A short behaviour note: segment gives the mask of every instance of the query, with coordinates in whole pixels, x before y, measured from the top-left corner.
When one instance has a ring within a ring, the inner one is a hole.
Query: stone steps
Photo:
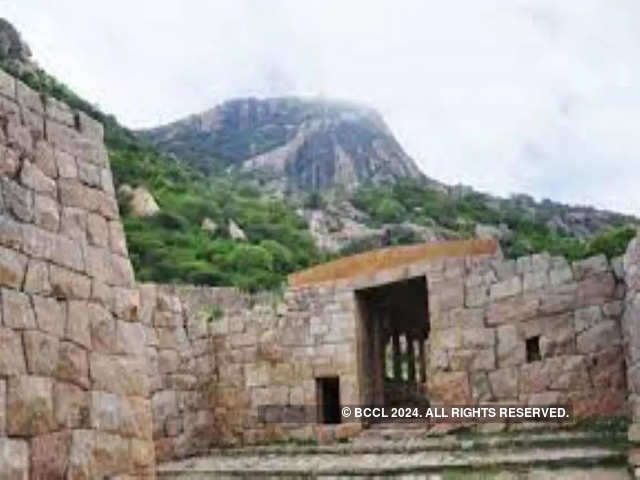
[[[491,476],[474,478],[505,478],[493,476],[517,472],[528,474],[537,469],[572,469],[585,474],[574,478],[587,479],[625,479],[623,464],[627,461],[624,449],[601,446],[566,447],[551,448],[510,448],[481,451],[426,451],[410,453],[352,453],[341,455],[322,453],[289,456],[278,454],[213,455],[158,465],[158,478],[165,480],[188,480],[232,478],[314,478],[318,477],[341,478],[368,476],[390,478],[396,477],[434,479],[461,478],[477,471],[493,472]],[[600,476],[585,476],[590,473],[604,470],[612,470]],[[553,475],[539,478],[567,478]],[[458,476],[446,477],[454,473]],[[516,476],[510,478],[528,478]]]
[[[605,436],[601,433],[584,431],[553,431],[532,433],[528,432],[505,434],[463,436],[449,435],[438,437],[407,437],[400,440],[370,435],[365,435],[366,431],[351,442],[322,445],[303,445],[291,443],[216,449],[209,453],[213,456],[239,456],[282,455],[289,456],[322,454],[331,455],[373,454],[390,453],[394,454],[443,451],[443,452],[516,448],[548,448],[560,446],[608,446],[612,448],[626,448],[626,433],[610,433]]]

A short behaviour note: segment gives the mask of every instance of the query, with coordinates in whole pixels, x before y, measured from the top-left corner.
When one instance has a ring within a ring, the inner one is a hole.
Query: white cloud
[[[572,203],[583,203],[640,214],[640,146],[636,139],[640,126],[640,4],[634,0],[523,0],[385,1],[365,0],[306,2],[291,0],[208,1],[204,0],[83,2],[76,0],[48,2],[0,0],[3,15],[16,24],[43,66],[132,127],[152,126],[203,110],[233,96],[301,94],[343,98],[370,104],[382,113],[401,142],[428,175],[450,183],[460,182],[499,194],[522,192]]]

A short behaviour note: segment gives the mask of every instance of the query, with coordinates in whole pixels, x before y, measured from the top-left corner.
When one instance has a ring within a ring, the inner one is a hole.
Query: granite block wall
[[[625,288],[621,259],[615,259],[611,265],[603,255],[570,264],[563,258],[541,254],[512,260],[488,259],[469,263],[453,260],[444,263],[442,271],[428,277],[431,323],[429,377],[427,390],[432,401],[448,403],[498,402],[530,405],[543,404],[572,404],[577,417],[582,418],[600,415],[623,415],[627,413],[625,368],[621,324]]]
[[[137,317],[139,299],[121,225],[101,125],[85,115],[51,99],[42,96],[0,70],[0,478],[73,479],[118,478],[153,478],[155,467],[148,379],[144,367],[144,352],[138,342],[142,327]]]
[[[260,404],[313,405],[317,402],[317,377],[339,377],[341,405],[366,402],[367,365],[362,363],[363,322],[356,291],[422,275],[426,278],[430,331],[424,392],[432,402],[572,403],[579,417],[633,413],[630,439],[637,442],[638,364],[638,243],[632,242],[624,261],[596,257],[573,263],[543,254],[510,261],[484,254],[411,263],[337,281],[290,288],[283,295],[249,295],[230,288],[136,284],[128,254],[100,124],[52,99],[45,98],[0,70],[0,479],[113,478],[155,478],[155,462],[201,454],[213,446],[299,438],[337,439],[358,434],[361,425],[266,424],[257,417]],[[526,347],[535,344],[533,355]]]

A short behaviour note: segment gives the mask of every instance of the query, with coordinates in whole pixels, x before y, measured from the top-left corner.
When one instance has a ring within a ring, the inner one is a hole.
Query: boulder
[[[218,225],[211,219],[207,217],[206,217],[202,220],[201,227],[202,230],[213,234],[214,233],[218,230]]]
[[[141,186],[134,189],[129,200],[129,206],[132,215],[138,217],[147,217],[152,216],[159,212],[160,209],[154,198],[146,188]]]
[[[237,224],[233,219],[230,219],[229,222],[228,231],[229,229],[229,234],[233,240],[247,240],[246,234],[245,233]]]

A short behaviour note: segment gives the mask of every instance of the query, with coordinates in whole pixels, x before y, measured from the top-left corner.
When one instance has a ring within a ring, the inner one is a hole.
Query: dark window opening
[[[316,379],[318,414],[318,423],[329,424],[337,424],[341,422],[340,399],[339,377],[325,377]]]
[[[540,347],[539,343],[540,337],[537,336],[526,339],[526,358],[528,363],[529,363],[541,360]]]

